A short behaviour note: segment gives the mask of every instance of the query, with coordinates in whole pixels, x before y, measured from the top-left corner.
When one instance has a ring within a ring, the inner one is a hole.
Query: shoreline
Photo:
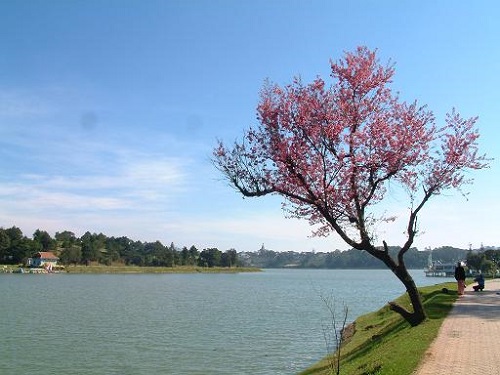
[[[0,265],[0,274],[88,274],[168,274],[191,273],[231,273],[254,272],[260,272],[262,269],[247,267],[210,267],[187,266],[169,267],[150,267],[128,266],[123,265],[115,266],[96,265],[84,266],[80,265],[74,266],[68,266],[61,270],[49,271],[43,268],[32,268],[19,266],[5,265]]]

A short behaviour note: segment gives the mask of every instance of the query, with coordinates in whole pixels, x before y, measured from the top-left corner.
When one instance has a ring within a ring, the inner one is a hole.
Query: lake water
[[[377,309],[405,292],[403,285],[388,270],[287,270],[279,269],[256,273],[224,274],[79,275],[67,274],[33,275],[0,274],[0,374],[77,374],[81,375],[124,374],[295,374],[324,357],[327,351],[324,328],[332,318],[322,298],[332,297],[340,318],[344,304],[349,310],[349,322],[360,315]],[[426,277],[421,269],[412,272],[418,286],[440,283],[450,279]]]

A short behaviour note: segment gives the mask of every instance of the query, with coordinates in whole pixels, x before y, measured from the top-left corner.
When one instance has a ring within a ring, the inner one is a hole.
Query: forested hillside
[[[107,265],[121,263],[126,265],[171,267],[180,266],[225,267],[232,267],[239,266],[238,256],[234,248],[223,252],[215,248],[208,248],[200,251],[194,246],[178,248],[172,243],[168,246],[163,245],[160,241],[150,242],[135,241],[125,237],[108,237],[102,233],[98,234],[87,232],[78,239],[74,233],[69,231],[57,232],[53,239],[46,231],[36,230],[31,239],[26,237],[19,228],[14,227],[6,229],[0,228],[0,264],[18,264],[25,263],[27,259],[37,252],[42,251],[51,251],[60,258],[60,264],[83,264],[98,263]]]
[[[172,267],[179,266],[230,267],[241,266],[263,268],[328,268],[335,269],[346,268],[381,269],[386,268],[384,264],[365,252],[353,249],[345,251],[336,250],[331,252],[295,252],[291,251],[279,252],[266,249],[262,246],[260,250],[249,252],[237,252],[236,248],[222,251],[216,248],[206,248],[201,251],[194,246],[180,247],[172,243],[167,246],[158,241],[152,242],[135,241],[125,237],[109,237],[105,235],[87,232],[82,237],[76,237],[74,233],[69,231],[57,232],[53,239],[47,231],[38,230],[29,238],[16,226],[5,229],[0,227],[0,264],[23,264],[38,251],[51,251],[60,258],[61,264],[85,264],[96,263],[109,265],[119,263],[127,265]],[[488,261],[497,264],[500,260],[495,258],[498,251],[491,247],[471,251],[446,246],[432,249],[432,260],[445,263],[468,259],[477,267],[485,267],[483,257],[476,255],[486,253]],[[408,268],[423,268],[428,265],[431,248],[421,251],[412,247],[405,255],[405,262]],[[390,252],[396,254],[399,247],[389,247]]]
[[[380,261],[365,252],[354,249],[343,251],[337,250],[327,253],[305,252],[277,252],[263,248],[255,252],[246,252],[238,254],[243,265],[264,268],[326,268],[337,269],[346,268],[383,269],[387,267]],[[446,246],[438,248],[432,250],[432,260],[447,263],[466,259],[469,250],[460,249]],[[405,262],[408,268],[424,268],[428,265],[430,252],[431,250],[420,251],[416,248],[412,248],[405,254]],[[392,254],[396,254],[400,247],[390,247],[389,250]]]

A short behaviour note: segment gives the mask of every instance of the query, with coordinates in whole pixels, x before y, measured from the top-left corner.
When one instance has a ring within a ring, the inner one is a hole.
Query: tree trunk
[[[398,313],[412,326],[416,326],[423,322],[427,318],[419,292],[413,279],[409,273],[404,263],[403,256],[405,254],[400,251],[398,258],[398,262],[396,263],[389,254],[389,250],[387,245],[384,241],[384,250],[382,251],[376,249],[370,245],[358,248],[366,251],[383,262],[395,275],[404,285],[414,311],[409,311],[403,307],[393,302],[389,302],[389,305],[392,310]]]
[[[393,271],[400,281],[405,285],[407,293],[410,299],[411,304],[413,308],[413,312],[407,310],[401,306],[393,302],[389,303],[391,310],[392,310],[398,313],[412,326],[416,326],[423,322],[427,318],[419,292],[413,279],[409,273],[404,265],[403,266],[399,266],[395,269]]]

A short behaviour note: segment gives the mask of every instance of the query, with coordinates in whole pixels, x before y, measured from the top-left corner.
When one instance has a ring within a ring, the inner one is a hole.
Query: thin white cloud
[[[173,222],[165,222],[162,227],[163,232],[172,233],[181,238],[193,238],[204,246],[219,246],[223,249],[237,246],[239,251],[250,251],[257,250],[264,243],[266,247],[278,251],[292,250],[297,251],[310,251],[314,249],[320,251],[331,251],[337,248],[343,249],[347,246],[336,235],[325,238],[311,238],[311,228],[307,221],[294,219],[285,219],[280,209],[266,211],[262,210],[256,211],[250,210],[245,214],[238,214],[208,218],[201,215],[197,217],[181,218]]]
[[[143,160],[132,165],[122,165],[117,163],[115,171],[108,175],[75,175],[71,176],[31,175],[18,176],[15,182],[4,181],[0,189],[0,196],[7,197],[19,202],[28,202],[46,206],[63,207],[74,209],[82,209],[91,205],[105,209],[142,207],[146,203],[152,201],[168,201],[170,196],[174,196],[182,192],[185,181],[185,174],[182,169],[183,165],[175,159],[166,159],[162,160]]]
[[[134,161],[128,164],[122,160],[115,160],[108,163],[109,173],[103,174],[99,167],[92,175],[92,168],[87,166],[84,174],[75,174],[79,172],[76,170],[74,175],[58,175],[26,174],[18,176],[20,180],[24,181],[28,184],[36,185],[42,188],[51,189],[80,190],[120,189],[125,188],[133,190],[141,186],[148,186],[152,189],[166,188],[179,186],[183,184],[186,174],[183,170],[185,167],[186,162],[175,158],[153,158],[151,159],[145,159],[138,161]]]
[[[126,129],[119,133],[108,133],[105,124],[96,129],[99,121],[98,111],[90,111],[86,108],[102,108],[82,98],[95,96],[69,89],[58,88],[23,90],[8,90],[4,88],[0,90],[0,144],[5,157],[0,163],[3,173],[0,191],[0,207],[13,202],[28,202],[37,206],[83,210],[87,207],[99,207],[104,210],[115,209],[146,209],[153,201],[162,208],[174,200],[176,195],[180,194],[186,185],[186,169],[190,160],[170,156],[165,152],[161,154],[153,151],[159,147],[154,141],[154,136],[145,134],[143,138],[149,139],[151,143],[135,142]],[[162,141],[170,139],[162,135]],[[168,150],[169,144],[161,144]],[[170,138],[172,145],[176,139]]]
[[[45,99],[46,95],[42,95],[42,93],[36,93],[31,90],[11,89],[9,90],[0,88],[0,118],[6,119],[31,118],[38,118],[52,114],[56,111],[56,107],[50,103],[50,101]]]

